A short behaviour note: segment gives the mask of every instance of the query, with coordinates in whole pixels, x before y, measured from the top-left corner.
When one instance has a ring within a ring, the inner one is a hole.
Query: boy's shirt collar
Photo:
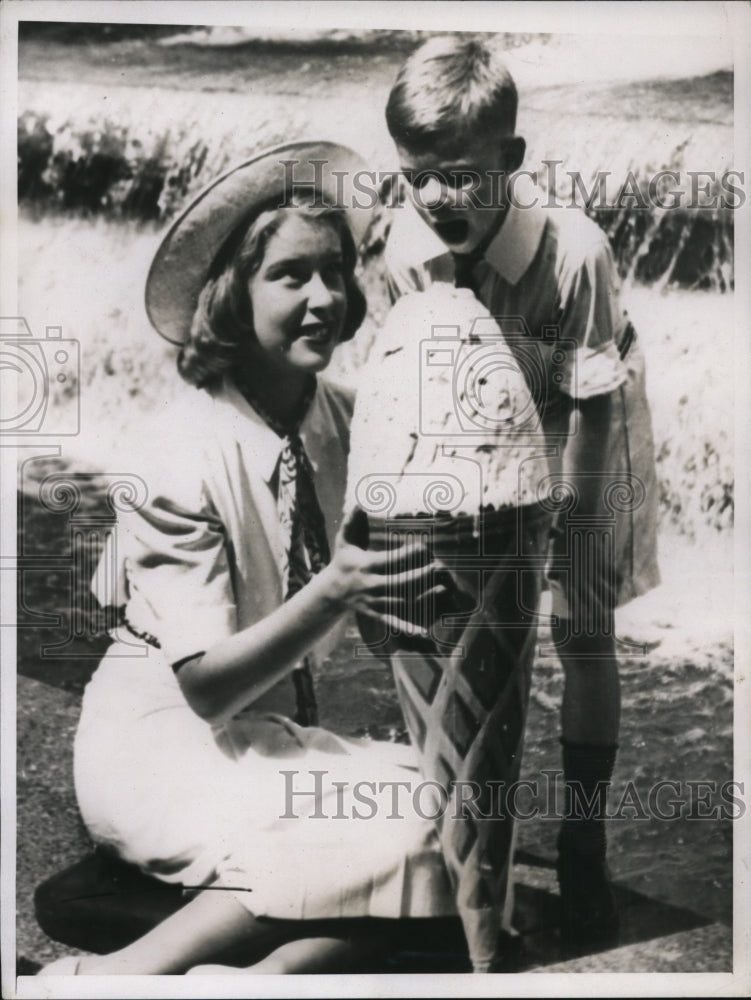
[[[485,253],[485,258],[498,274],[511,285],[516,285],[532,263],[539,247],[546,221],[546,215],[540,204],[542,195],[527,173],[515,175],[514,183],[515,203],[509,206],[503,225],[489,245]],[[451,253],[447,247],[420,216],[411,201],[407,200],[399,211],[401,215],[400,221],[394,223],[394,233],[412,255],[416,255],[422,264]]]

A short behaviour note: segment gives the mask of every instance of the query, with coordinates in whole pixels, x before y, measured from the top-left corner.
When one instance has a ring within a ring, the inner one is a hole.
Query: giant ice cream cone
[[[427,784],[421,807],[436,817],[475,971],[491,971],[499,962],[513,825],[503,791],[518,778],[534,645],[536,617],[550,521],[544,488],[549,467],[534,394],[535,378],[544,379],[529,338],[508,339],[470,291],[434,284],[427,292],[406,296],[392,309],[362,374],[352,427],[347,507],[367,513],[370,548],[390,549],[407,536],[420,535],[434,558],[442,594],[426,602],[416,593],[403,593],[418,631],[412,634],[390,632],[367,618],[360,621],[361,633],[373,652],[390,659],[404,716]]]

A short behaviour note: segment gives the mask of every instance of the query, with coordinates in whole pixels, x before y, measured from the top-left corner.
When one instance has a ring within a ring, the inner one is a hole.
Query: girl
[[[267,956],[253,972],[299,972],[342,967],[353,954],[351,918],[447,915],[456,912],[433,823],[412,809],[368,808],[358,814],[342,799],[357,782],[409,784],[415,774],[407,747],[342,738],[318,727],[310,664],[350,608],[404,628],[392,589],[424,586],[432,570],[422,552],[406,545],[387,554],[371,554],[348,542],[353,525],[340,530],[351,405],[348,395],[316,376],[327,367],[337,344],[355,335],[366,305],[354,277],[357,250],[350,227],[362,236],[368,213],[327,207],[334,189],[364,166],[350,152],[332,144],[299,144],[269,152],[230,172],[205,190],[173,225],[158,251],[147,282],[147,309],[159,333],[181,344],[178,365],[190,395],[162,419],[144,507],[121,520],[118,537],[123,611],[122,628],[86,690],[75,748],[76,787],[82,815],[94,839],[160,879],[225,891],[204,891],[142,939],[116,953],[56,961],[41,974],[177,974],[222,956]],[[300,184],[300,164],[313,166],[312,183]]]

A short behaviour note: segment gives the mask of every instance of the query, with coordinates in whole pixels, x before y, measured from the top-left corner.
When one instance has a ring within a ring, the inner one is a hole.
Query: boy
[[[526,142],[515,134],[517,99],[515,84],[493,43],[475,37],[447,36],[429,39],[404,63],[390,94],[385,115],[412,198],[396,211],[385,251],[392,297],[446,280],[471,289],[504,328],[504,318],[522,319],[545,359],[544,379],[533,391],[547,436],[551,471],[560,480],[567,502],[553,532],[549,576],[553,599],[553,637],[566,675],[561,717],[566,814],[559,832],[557,869],[561,893],[561,935],[567,945],[610,941],[617,930],[617,914],[606,862],[605,792],[615,764],[619,729],[620,695],[613,626],[613,608],[659,583],[655,554],[656,496],[652,434],[644,389],[643,360],[630,323],[617,304],[617,276],[606,235],[579,210],[543,208],[544,196],[520,173]],[[587,800],[596,804],[594,814],[587,815]]]

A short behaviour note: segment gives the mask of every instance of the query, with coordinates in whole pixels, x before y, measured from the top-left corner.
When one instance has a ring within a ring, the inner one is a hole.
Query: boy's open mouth
[[[445,221],[435,221],[434,228],[441,240],[448,244],[461,244],[465,242],[469,235],[469,226],[467,220],[463,219],[449,219]]]

